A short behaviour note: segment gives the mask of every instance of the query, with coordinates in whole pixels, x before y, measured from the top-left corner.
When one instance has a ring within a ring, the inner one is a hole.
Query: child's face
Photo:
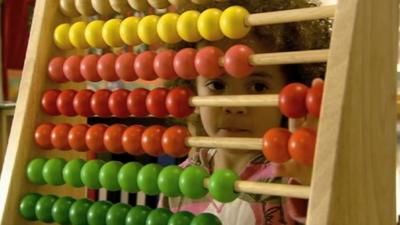
[[[209,136],[222,137],[262,137],[266,130],[271,128],[280,126],[281,116],[279,109],[276,107],[200,107],[199,110],[203,127]],[[237,95],[260,94],[278,94],[285,84],[285,77],[279,66],[264,66],[262,67],[256,67],[254,72],[251,76],[241,79],[234,78],[228,75],[223,76],[215,79],[208,79],[199,75],[196,82],[197,90],[199,96],[224,95]],[[249,40],[244,42],[258,52],[269,52],[264,46],[256,42]],[[226,42],[214,44],[224,50],[226,50]]]

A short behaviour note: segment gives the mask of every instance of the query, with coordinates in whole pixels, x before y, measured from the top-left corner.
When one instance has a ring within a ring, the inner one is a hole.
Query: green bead
[[[102,187],[99,180],[99,176],[100,170],[104,163],[104,161],[100,160],[91,160],[86,162],[83,166],[81,170],[81,179],[84,185],[89,188],[94,189],[98,189]]]
[[[37,219],[35,212],[35,207],[37,203],[42,196],[39,194],[35,193],[26,194],[20,203],[19,208],[20,213],[24,219],[31,221],[36,221]]]
[[[198,199],[203,197],[207,194],[208,190],[204,187],[204,179],[205,179],[210,176],[209,175],[207,171],[203,167],[197,166],[191,166],[184,169],[179,178],[179,187],[184,196],[185,196],[192,199]]]
[[[166,166],[160,173],[158,177],[158,185],[160,190],[165,196],[170,197],[176,197],[181,195],[182,194],[179,187],[179,178],[183,170],[181,167],[177,166]]]
[[[225,203],[231,202],[235,200],[239,195],[239,193],[234,190],[234,185],[236,181],[240,179],[240,177],[234,172],[230,170],[226,169],[219,169],[221,170],[216,170],[211,176],[209,181],[208,188],[210,193],[213,198],[220,202]]]
[[[109,209],[112,205],[113,204],[107,201],[98,201],[91,205],[91,206],[88,211],[87,218],[88,224],[91,225],[106,225],[106,216]]]
[[[85,161],[81,159],[75,159],[70,161],[65,165],[65,166],[63,170],[63,177],[65,181],[65,183],[71,186],[76,187],[82,187],[83,185],[80,175],[81,171],[82,168],[85,163]]]
[[[35,207],[35,212],[37,219],[41,221],[46,223],[50,223],[54,221],[51,214],[52,210],[52,208],[54,204],[58,198],[56,196],[52,195],[47,195],[42,197],[38,200],[38,201]]]
[[[75,201],[76,200],[70,197],[61,197],[55,202],[52,208],[52,211],[51,211],[54,222],[55,222],[62,225],[68,225],[70,224],[69,215],[69,211],[72,205]]]
[[[139,189],[148,195],[156,195],[160,193],[160,192],[157,181],[158,177],[159,174],[162,169],[160,165],[152,163],[153,164],[148,164],[143,167],[142,168],[138,173],[137,182]]]
[[[59,158],[53,158],[48,160],[45,164],[43,168],[42,174],[44,179],[48,184],[57,186],[62,185],[65,183],[65,182],[63,178],[63,169],[66,163],[65,159]]]
[[[131,208],[132,207],[128,205],[123,203],[117,203],[110,208],[107,214],[106,223],[108,225],[120,225],[125,224],[126,217],[128,213]]]
[[[195,217],[194,218],[190,224],[191,225],[222,225],[221,221],[215,215],[208,213],[203,213]]]
[[[72,205],[69,212],[69,218],[71,222],[71,224],[76,225],[88,225],[87,216],[90,207],[93,203],[93,202],[87,199],[82,199],[75,201]]]
[[[168,222],[168,225],[190,225],[191,221],[193,220],[194,216],[192,213],[185,211],[180,211],[171,216],[171,217]]]
[[[146,225],[146,220],[148,216],[152,210],[149,207],[145,206],[136,206],[132,208],[131,208],[127,215],[125,225]]]
[[[118,181],[118,173],[120,169],[123,165],[121,162],[117,161],[111,161],[106,163],[101,167],[99,175],[99,180],[101,185],[107,190],[111,191],[115,191],[120,190],[120,187]]]
[[[31,160],[27,167],[27,172],[26,170],[28,180],[33,183],[37,185],[42,185],[46,184],[46,181],[44,179],[42,174],[43,168],[47,160],[48,159],[41,158],[37,158],[32,160]]]
[[[168,221],[172,215],[173,214],[169,209],[163,208],[158,208],[156,209],[151,211],[146,220],[146,225],[168,225]]]
[[[130,162],[122,166],[118,174],[118,182],[122,190],[127,192],[134,193],[138,192],[139,188],[137,184],[137,177],[139,172],[142,167],[142,164],[135,162]]]

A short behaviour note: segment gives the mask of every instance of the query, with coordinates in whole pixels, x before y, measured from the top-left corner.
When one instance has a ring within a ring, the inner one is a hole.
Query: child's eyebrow
[[[253,73],[252,73],[251,77],[259,77],[263,78],[267,77],[270,78],[271,76],[272,75],[267,72],[255,72]]]

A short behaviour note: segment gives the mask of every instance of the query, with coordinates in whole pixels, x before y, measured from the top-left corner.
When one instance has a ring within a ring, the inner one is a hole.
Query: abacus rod
[[[236,95],[214,96],[195,96],[189,99],[189,104],[192,106],[211,106],[218,107],[229,106],[233,107],[240,106],[256,107],[269,106],[278,106],[279,97],[275,94],[270,94],[268,95]]]
[[[324,49],[322,50],[309,50],[305,51],[285,52],[273,53],[255,54],[249,57],[249,64],[256,66],[267,65],[290,64],[314,63],[327,62],[328,58],[329,49]]]
[[[268,183],[264,183],[252,181],[244,181],[240,180],[235,182],[234,188],[236,192],[239,192],[255,194],[269,195],[287,197],[297,198],[304,199],[309,199],[310,193],[310,186],[298,185],[280,184]],[[204,179],[204,188],[208,188],[209,179]]]
[[[322,6],[309,8],[286,10],[273,12],[269,12],[252,14],[248,15],[245,19],[245,24],[248,26],[253,26],[266,25],[287,23],[294,22],[299,22],[303,21],[321,19],[334,17],[336,9],[336,5],[330,5],[328,6]]]
[[[251,138],[229,137],[200,137],[196,136],[198,137],[188,137],[186,140],[186,145],[192,147],[204,147],[221,148],[236,149],[240,150],[240,149],[261,151],[263,147],[261,138]]]

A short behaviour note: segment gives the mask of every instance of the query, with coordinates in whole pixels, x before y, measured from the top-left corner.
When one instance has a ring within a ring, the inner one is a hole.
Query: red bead
[[[176,87],[169,91],[169,92],[166,99],[166,107],[169,113],[170,114],[177,118],[182,118],[186,117],[191,114],[192,114],[195,108],[189,105],[189,99],[193,96],[193,92],[190,88],[180,87]]]
[[[291,83],[283,88],[280,93],[279,96],[279,106],[280,110],[286,117],[293,118],[298,118],[305,117],[307,113],[306,105],[305,104],[306,96],[308,91],[308,87],[300,83]]]
[[[82,58],[81,56],[73,55],[75,56],[71,56],[66,59],[63,66],[63,71],[68,80],[75,82],[82,82],[85,80],[80,71],[80,65]]]
[[[188,137],[190,137],[190,133],[186,127],[180,126],[172,126],[165,130],[165,131],[162,137],[162,147],[165,153],[173,157],[179,158],[182,157],[186,156],[190,150],[190,147],[186,146],[185,142]]]
[[[175,55],[173,64],[175,72],[176,72],[178,76],[184,79],[189,80],[195,79],[199,74],[198,73],[195,67],[194,63],[196,54],[196,50],[192,48],[186,48],[181,50]]]
[[[195,60],[195,67],[197,71],[200,75],[210,79],[216,78],[224,74],[224,68],[219,65],[219,61],[224,55],[224,54],[221,49],[218,48],[213,46],[208,46],[199,50],[196,55]]]
[[[65,60],[65,58],[63,57],[54,57],[50,62],[48,66],[48,75],[51,80],[55,82],[62,83],[67,82],[68,80],[63,71],[63,67]]]
[[[111,116],[111,112],[109,109],[108,104],[109,96],[111,95],[111,91],[107,89],[102,89],[98,90],[92,95],[91,102],[90,101],[91,108],[94,113],[95,114],[101,117],[107,117]]]
[[[309,113],[315,117],[319,118],[320,116],[321,105],[323,92],[323,88],[324,86],[322,82],[314,85],[308,90],[306,98],[306,107]]]
[[[54,89],[49,89],[43,94],[41,102],[42,108],[44,112],[50,115],[57,116],[55,115],[60,115],[60,113],[57,107],[57,99],[60,93],[62,93],[58,90]]]
[[[134,81],[138,79],[138,75],[137,77],[134,67],[134,64],[136,56],[137,55],[131,52],[127,52],[120,55],[118,57],[115,63],[115,69],[118,76],[121,80],[128,81]]]
[[[176,73],[173,65],[174,59],[176,52],[172,50],[164,50],[157,54],[157,55],[154,60],[154,65],[153,63],[154,70],[158,77],[163,78],[161,79],[171,80],[177,78],[177,74]]]
[[[106,150],[103,140],[104,134],[107,128],[107,126],[103,124],[96,124],[92,126],[87,130],[85,137],[86,144],[89,150],[96,152],[102,152]]]
[[[117,57],[118,56],[112,53],[108,53],[106,54],[101,56],[97,64],[97,71],[99,75],[102,79],[106,81],[110,81],[110,82],[119,80],[119,78],[115,70],[115,64]]]
[[[86,55],[82,60],[80,66],[80,70],[81,74],[85,79],[89,81],[96,82],[101,81],[102,79],[99,75],[97,71],[97,66],[100,56],[92,54],[90,55]]]
[[[73,100],[76,94],[76,91],[71,89],[67,89],[67,90],[60,91],[62,92],[58,95],[57,102],[57,106],[58,110],[62,115],[69,116],[76,116],[77,114],[73,106]]]
[[[115,91],[113,91],[108,100],[108,106],[112,114],[118,117],[128,117],[130,114],[127,107],[127,98],[130,92],[128,90],[124,89],[120,89]]]
[[[66,150],[70,149],[70,147],[68,141],[68,135],[70,128],[71,130],[71,125],[63,123],[62,124],[58,124],[52,129],[51,134],[51,142],[55,149],[56,148],[62,150]]]
[[[134,68],[137,75],[140,78],[147,81],[151,81],[156,79],[158,78],[154,70],[153,65],[154,60],[156,56],[156,53],[152,51],[147,51],[140,53],[136,58],[134,64]]]
[[[232,76],[237,78],[241,78],[246,77],[253,73],[254,69],[254,68],[249,62],[249,57],[254,54],[253,50],[247,46],[245,45],[235,45],[228,49],[229,50],[225,53],[224,60],[224,67],[228,74]]]
[[[85,139],[87,130],[89,129],[89,126],[85,124],[76,124],[78,125],[74,125],[69,131],[68,136],[68,141],[70,148],[78,151],[87,151],[88,149]]]
[[[126,126],[122,124],[114,124],[109,127],[105,131],[103,139],[104,145],[108,151],[112,152],[113,153],[119,154],[124,152],[124,149],[122,145],[122,135],[124,132],[126,128]]]
[[[150,114],[151,114],[156,117],[164,117],[168,115],[168,111],[166,107],[166,98],[168,94],[169,90],[165,88],[157,88],[152,90],[151,90],[146,99],[146,107]]]
[[[149,113],[147,110],[146,103],[146,99],[149,92],[149,90],[142,88],[138,88],[136,89],[131,91],[128,96],[127,99],[127,107],[129,112],[133,115],[137,117],[144,117],[148,115]]]
[[[82,89],[84,90],[79,90],[76,94],[73,100],[73,107],[76,113],[81,116],[85,117],[89,117],[94,115],[90,105],[92,95],[94,94],[94,91],[87,89]]]
[[[288,151],[288,142],[291,135],[291,133],[288,129],[282,128],[272,128],[267,131],[263,137],[263,151],[265,158],[269,160],[270,161],[277,163],[282,163],[286,162],[291,159],[291,158]]]
[[[289,152],[292,158],[296,161],[304,165],[308,165],[309,166],[313,164],[314,155],[315,151],[316,137],[316,133],[314,130],[307,128],[303,128],[296,130],[292,135],[289,140],[288,147]]]
[[[52,143],[51,142],[51,132],[54,127],[54,124],[50,123],[43,123],[36,128],[34,138],[35,136],[35,141],[37,145],[38,146],[42,149],[52,149],[53,147]]]
[[[122,135],[122,145],[125,151],[133,155],[140,155],[144,154],[144,151],[142,147],[141,142],[142,135],[145,129],[143,126],[139,125],[132,125],[127,128]]]
[[[159,156],[163,154],[163,150],[161,142],[162,136],[166,128],[162,126],[158,125],[155,125],[148,127],[143,133],[141,141],[142,147],[144,151],[148,154],[152,156]]]

